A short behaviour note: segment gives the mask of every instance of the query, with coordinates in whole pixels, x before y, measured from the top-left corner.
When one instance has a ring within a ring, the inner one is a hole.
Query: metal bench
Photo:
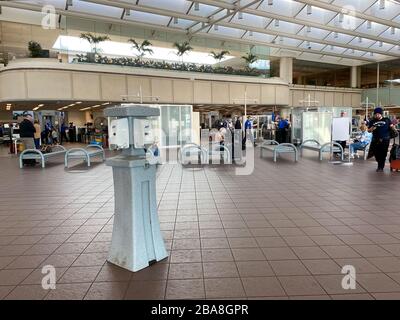
[[[73,148],[68,150],[65,154],[65,167],[68,168],[68,163],[69,159],[82,159],[86,162],[88,167],[90,167],[91,163],[91,158],[98,156],[102,157],[102,161],[106,160],[105,159],[105,154],[104,150],[101,146],[93,144],[89,145],[85,148]]]
[[[344,152],[343,148],[339,143],[333,142],[329,142],[322,145],[316,140],[312,139],[308,139],[310,140],[305,140],[300,146],[300,150],[301,156],[303,153],[303,149],[305,149],[318,152],[319,154],[319,160],[322,161],[323,159],[323,153],[327,153],[336,152],[341,154],[341,160],[345,159],[344,158]]]
[[[269,151],[273,153],[273,159],[275,163],[277,160],[278,155],[279,155],[283,153],[287,153],[294,154],[294,159],[296,163],[298,160],[298,151],[296,147],[292,144],[288,143],[284,143],[280,144],[277,141],[273,140],[265,140],[260,146],[260,157],[263,157],[263,151],[265,150]]]
[[[23,160],[33,159],[35,160],[39,160],[41,163],[42,168],[45,168],[45,163],[51,158],[59,155],[63,155],[67,153],[67,149],[60,145],[55,145],[57,146],[52,147],[53,151],[49,153],[43,153],[39,150],[35,149],[27,149],[22,152],[19,158],[19,162],[20,168],[23,168]]]
[[[197,155],[197,164],[203,164],[207,162],[208,158],[207,150],[201,146],[198,145],[194,143],[188,143],[183,146],[180,151],[179,155],[181,164],[185,165],[191,163],[190,159],[193,155]],[[187,158],[190,157],[189,159]]]
[[[368,143],[363,149],[359,149],[355,151],[355,156],[356,154],[357,158],[359,157],[358,152],[361,151],[363,152],[363,159],[366,160],[367,160],[368,155],[371,143]]]

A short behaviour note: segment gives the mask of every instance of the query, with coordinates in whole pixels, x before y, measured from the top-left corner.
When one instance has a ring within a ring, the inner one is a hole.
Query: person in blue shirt
[[[372,133],[368,132],[368,130],[367,126],[363,124],[360,128],[361,130],[361,134],[354,143],[351,143],[349,149],[350,147],[350,156],[352,159],[357,151],[358,150],[364,150],[367,145],[371,142],[372,138]]]
[[[286,143],[287,138],[287,134],[289,127],[289,122],[287,119],[281,118],[279,122],[278,123],[278,136],[279,138],[278,142],[281,143]]]
[[[246,121],[245,124],[245,130],[250,129],[250,131],[253,127],[252,121],[251,120],[249,116],[248,116]]]
[[[395,127],[391,123],[389,118],[383,116],[383,110],[380,106],[374,109],[374,118],[370,122],[368,131],[372,133],[373,135],[370,150],[369,157],[374,155],[376,160],[378,164],[377,172],[383,172],[389,147],[390,141],[390,131],[392,127]]]

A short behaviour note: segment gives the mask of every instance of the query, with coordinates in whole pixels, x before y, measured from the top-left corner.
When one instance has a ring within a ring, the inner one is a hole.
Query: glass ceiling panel
[[[365,20],[360,19],[352,16],[347,15],[343,15],[343,21],[341,22],[340,16],[336,15],[335,19],[334,19],[327,24],[330,26],[347,30],[354,30],[358,28]]]
[[[346,48],[335,46],[327,45],[322,51],[330,53],[341,54],[343,54],[346,50]]]
[[[354,37],[346,34],[331,32],[326,38],[327,41],[336,42],[342,44],[342,45],[347,44],[354,39]]]
[[[85,13],[111,17],[116,18],[120,18],[122,15],[123,9],[121,8],[114,7],[96,4],[87,2],[79,1],[74,1],[72,6],[69,7],[69,11]]]
[[[300,48],[308,50],[308,49],[315,50],[321,50],[326,46],[324,45],[319,43],[307,41],[303,41],[299,47]]]
[[[325,30],[312,27],[307,27],[307,26],[303,28],[298,34],[303,36],[321,40],[325,38],[330,32],[330,31]]]
[[[258,10],[278,14],[285,16],[292,17],[296,15],[301,9],[305,5],[291,0],[279,0],[273,2],[273,5],[268,5],[268,1],[264,1],[258,9]]]
[[[185,29],[189,28],[194,22],[192,20],[180,19],[174,19],[174,17],[170,23],[170,27],[176,28]]]
[[[282,38],[278,37],[277,42],[279,44],[286,45],[284,46],[298,47],[302,42],[303,41],[295,39],[283,37]]]
[[[390,50],[395,46],[393,45],[382,42],[376,42],[369,48],[384,52],[386,52]]]
[[[29,1],[16,1],[18,2],[25,3],[34,4],[42,6],[47,5],[52,5],[57,8],[60,9],[65,9],[66,1],[64,0],[31,0]]]
[[[211,15],[220,9],[218,7],[202,4],[199,3],[199,9],[200,10],[196,11],[194,6],[191,7],[190,14],[192,15],[204,17],[207,17]]]
[[[380,8],[380,1],[377,1],[372,7],[365,11],[366,14],[374,16],[383,19],[393,20],[396,16],[400,14],[400,4],[390,1],[386,0],[388,1],[384,1],[384,8]]]
[[[335,0],[331,3],[337,6],[344,7],[349,9],[353,9],[353,7],[356,11],[363,12],[371,6],[376,0]],[[325,1],[328,2],[332,2],[330,1]]]
[[[302,29],[303,25],[288,22],[284,21],[274,20],[268,25],[267,29],[273,30],[277,32],[281,32],[288,33],[296,34]]]
[[[210,34],[214,34],[222,36],[227,36],[236,38],[240,38],[243,35],[244,31],[242,30],[231,28],[220,26],[217,27],[218,30],[215,30],[216,28],[214,25],[209,31]]]
[[[181,13],[186,13],[189,9],[191,3],[190,1],[182,0],[164,1],[166,0],[139,0],[138,3],[140,5],[150,6],[156,8],[171,10],[180,12]]]
[[[276,36],[273,36],[261,33],[255,32],[251,33],[247,32],[243,38],[245,39],[257,41],[267,43],[271,42],[275,37]]]
[[[364,55],[365,53],[365,51],[361,51],[357,50],[347,49],[344,53],[344,54],[349,56],[360,57]]]
[[[385,38],[391,40],[398,41],[400,37],[400,29],[395,29],[397,28],[391,29],[393,28],[388,28],[387,30],[380,35],[380,37]]]
[[[231,22],[239,25],[252,26],[250,27],[264,28],[270,23],[271,19],[265,18],[258,16],[253,15],[251,14],[243,13],[240,17],[238,13],[233,18],[231,17],[226,18],[225,21],[229,21],[232,18]]]
[[[149,13],[142,12],[136,11],[131,11],[131,12],[130,16],[126,16],[125,19],[128,20],[141,22],[145,23],[149,23],[153,24],[166,26],[169,22],[171,18],[166,16],[157,15]]]
[[[358,27],[356,31],[358,32],[365,33],[371,35],[377,36],[384,32],[384,31],[388,29],[388,27],[384,25],[372,22],[366,21],[363,24]]]
[[[362,48],[367,48],[374,44],[376,41],[371,40],[363,38],[362,37],[361,39],[357,37],[355,38],[348,44]]]
[[[305,6],[301,11],[296,17],[297,18],[308,21],[315,22],[322,24],[326,24],[330,21],[335,17],[337,13],[320,8],[313,6],[311,6],[311,11],[309,11],[308,6]]]

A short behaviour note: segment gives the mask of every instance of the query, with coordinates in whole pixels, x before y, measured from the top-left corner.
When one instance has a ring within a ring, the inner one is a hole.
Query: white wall
[[[73,122],[75,126],[81,127],[85,126],[86,123],[85,112],[77,111],[69,111],[68,114],[68,122]]]

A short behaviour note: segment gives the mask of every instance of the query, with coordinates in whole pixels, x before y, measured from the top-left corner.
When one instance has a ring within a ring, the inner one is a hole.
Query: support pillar
[[[280,78],[282,78],[282,79],[290,84],[294,83],[293,82],[293,58],[291,57],[281,57],[280,60]]]

